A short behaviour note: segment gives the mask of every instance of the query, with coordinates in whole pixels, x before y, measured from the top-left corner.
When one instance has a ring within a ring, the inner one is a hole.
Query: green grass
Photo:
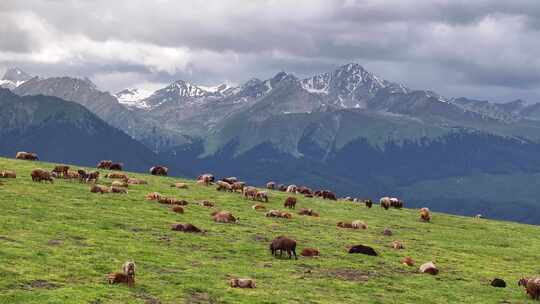
[[[214,187],[199,186],[188,179],[189,189],[184,190],[168,187],[178,179],[129,174],[149,181],[149,185],[132,185],[127,195],[90,193],[88,185],[58,180],[53,185],[32,183],[29,172],[36,167],[51,169],[53,164],[0,159],[0,170],[16,170],[18,179],[1,180],[0,197],[0,303],[152,303],[150,299],[158,299],[163,303],[501,303],[525,303],[529,301],[517,282],[520,276],[538,274],[539,228],[535,226],[438,214],[434,214],[433,223],[420,223],[416,210],[382,210],[377,206],[371,209],[349,202],[333,202],[299,197],[297,208],[308,207],[320,212],[321,218],[303,217],[295,214],[291,220],[265,218],[264,214],[250,209],[253,202],[242,199],[239,194],[217,192]],[[320,258],[278,259],[271,256],[268,249],[269,241],[282,233],[297,240],[299,253],[303,247],[318,247],[322,254]],[[137,264],[137,282],[134,288],[106,283],[106,273],[120,270],[122,263],[132,258]],[[166,206],[144,200],[145,194],[154,191],[188,200],[185,214],[175,214]],[[217,209],[230,211],[241,220],[236,224],[216,224],[210,218],[211,209],[193,203],[204,199],[215,201]],[[409,255],[419,264],[432,260],[440,267],[440,275],[432,276],[418,273],[417,268],[402,266],[399,260]],[[189,222],[209,231],[202,235],[170,231],[170,223]],[[347,254],[345,247],[354,244],[365,244],[373,247],[381,254],[377,257]],[[249,277],[256,280],[257,288],[252,290],[230,288],[227,281],[232,277]],[[338,229],[335,222],[356,219],[365,221],[370,227],[363,231]],[[286,193],[272,192],[268,208],[282,210]],[[508,287],[504,289],[489,287],[489,280],[499,276],[507,281]],[[407,248],[398,251],[390,248],[392,240],[401,240]],[[387,226],[395,232],[391,237],[383,236],[382,231]],[[37,280],[46,280],[45,286],[37,286]],[[100,183],[107,184],[111,180],[103,179]]]

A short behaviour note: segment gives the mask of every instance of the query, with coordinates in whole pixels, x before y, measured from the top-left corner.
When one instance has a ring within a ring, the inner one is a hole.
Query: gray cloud
[[[540,102],[540,58],[540,2],[533,0],[392,0],[388,1],[366,0],[275,1],[223,0],[191,1],[96,0],[92,1],[50,0],[2,0],[0,4],[0,16],[4,16],[0,29],[0,57],[0,69],[19,64],[33,74],[52,75],[66,74],[90,77],[105,89],[114,91],[126,86],[148,83],[166,83],[176,79],[185,79],[207,85],[224,81],[238,83],[253,77],[265,78],[283,70],[303,76],[325,71],[355,60],[386,79],[402,82],[414,88],[431,89],[448,96],[463,96],[500,101],[519,98]]]

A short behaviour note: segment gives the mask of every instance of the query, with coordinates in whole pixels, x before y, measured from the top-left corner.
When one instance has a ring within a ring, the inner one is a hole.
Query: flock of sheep
[[[249,186],[233,177],[224,178],[216,181],[212,174],[202,174],[197,179],[197,184],[204,186],[217,185],[216,190],[234,193],[240,193],[244,198],[259,202],[251,207],[257,211],[267,211],[264,203],[269,201],[269,190],[274,190],[303,195],[308,198],[315,197],[331,200],[337,200],[336,195],[328,190],[313,191],[310,187],[291,185],[278,185],[272,181],[266,184],[267,190],[262,190]],[[90,189],[91,193],[127,193],[128,185],[143,184],[148,183],[141,179],[131,178],[121,172],[112,172],[105,175],[106,178],[115,179],[109,187],[98,184],[100,176],[100,171],[88,172],[84,170],[70,171],[70,167],[65,165],[58,165],[50,172],[43,169],[33,169],[31,175],[32,181],[39,182],[43,181],[53,183],[55,178],[62,178],[91,184]],[[289,259],[293,258],[298,259],[296,251],[297,243],[294,239],[284,236],[280,236],[271,241],[269,248],[272,255],[281,257],[285,251]],[[136,267],[134,261],[128,261],[123,266],[121,272],[115,272],[108,275],[108,280],[110,284],[124,283],[132,287],[135,283],[135,273]],[[170,197],[165,197],[155,191],[146,196],[147,200],[156,201],[162,204],[171,205],[173,212],[184,213],[184,206],[189,202]],[[540,278],[520,278],[518,285],[523,286],[532,299],[540,299]],[[211,213],[213,221],[221,223],[235,223],[238,219],[229,211],[215,211]],[[170,230],[190,233],[204,233],[204,231],[191,223],[178,223],[171,225]],[[383,197],[379,200],[380,207],[386,209],[393,208],[400,209],[405,205],[399,198]],[[229,281],[230,287],[241,288],[256,288],[254,280],[247,278],[236,278]],[[355,245],[348,247],[348,253],[358,253],[373,256],[379,255],[373,248],[365,245]],[[368,225],[360,220],[350,222],[339,222],[335,225],[340,228],[357,229],[367,229]],[[438,267],[432,261],[422,264],[419,268],[419,272],[434,275],[439,273]],[[120,163],[114,163],[110,161],[101,161],[96,168],[103,169],[121,171],[124,166]],[[292,213],[278,210],[268,210],[264,216],[292,219]],[[153,175],[164,176],[168,175],[168,168],[161,166],[154,166],[148,172]],[[431,222],[432,216],[428,208],[421,208],[419,212],[419,220],[425,222]],[[306,257],[312,257],[321,255],[317,248],[304,248],[299,255]],[[289,210],[296,208],[297,200],[296,196],[290,196],[285,199],[283,206]],[[15,158],[26,160],[38,160],[36,153],[18,152]],[[302,208],[298,211],[299,215],[319,217],[319,213],[312,209]],[[370,200],[360,200],[347,197],[341,199],[364,203],[367,208],[371,208],[374,203]],[[0,178],[16,178],[16,173],[12,171],[1,171]],[[495,287],[506,287],[506,283],[501,279],[496,278],[490,284]],[[415,261],[411,258],[406,256],[400,263],[409,266],[415,266]],[[404,249],[403,243],[395,239],[392,243],[392,249]],[[188,189],[187,183],[175,183],[170,186],[181,189]],[[214,207],[214,203],[203,201],[198,204],[207,207]],[[392,235],[392,231],[387,228],[382,233],[388,236]]]

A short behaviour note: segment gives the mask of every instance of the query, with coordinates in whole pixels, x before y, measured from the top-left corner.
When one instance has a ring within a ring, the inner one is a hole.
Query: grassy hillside
[[[253,202],[244,200],[237,194],[217,192],[214,187],[199,186],[188,180],[189,189],[184,190],[168,187],[175,179],[132,174],[148,181],[149,185],[131,185],[128,194],[90,194],[88,185],[58,180],[53,185],[32,183],[29,172],[35,167],[52,168],[52,164],[0,159],[0,170],[16,170],[18,179],[0,180],[0,287],[0,303],[332,303],[501,303],[525,303],[529,300],[516,283],[520,276],[536,274],[540,240],[536,237],[540,229],[535,226],[435,214],[432,223],[418,222],[417,210],[383,210],[377,206],[371,209],[349,202],[332,202],[299,197],[297,208],[308,207],[320,212],[321,218],[304,217],[295,214],[291,220],[265,218],[264,214],[250,209]],[[271,239],[283,234],[298,240],[298,252],[305,247],[318,247],[321,251],[321,258],[276,259],[269,254],[268,244]],[[118,285],[108,285],[105,280],[107,273],[120,270],[122,263],[132,258],[137,264],[137,282],[134,288]],[[154,191],[188,200],[185,214],[174,214],[168,206],[144,200],[145,194]],[[217,209],[230,211],[241,219],[238,224],[216,224],[210,218],[211,209],[193,203],[204,199],[215,202]],[[436,276],[418,273],[417,267],[402,266],[399,261],[406,256],[411,256],[419,264],[432,260],[440,267],[440,274]],[[175,222],[192,223],[209,232],[202,235],[170,231],[170,224]],[[379,251],[379,257],[347,254],[345,246],[364,243]],[[256,280],[257,289],[230,289],[227,281],[232,277],[249,277]],[[359,231],[336,228],[336,221],[364,220],[370,227],[366,230]],[[283,209],[284,193],[272,192],[268,209]],[[494,276],[507,280],[508,288],[499,289],[488,286]],[[392,240],[401,240],[406,247],[403,251],[390,248]],[[388,237],[381,234],[385,227],[391,228],[395,235]],[[103,179],[100,183],[107,184],[111,180]]]

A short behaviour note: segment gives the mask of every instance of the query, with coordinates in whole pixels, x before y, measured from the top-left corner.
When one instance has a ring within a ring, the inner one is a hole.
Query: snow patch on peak
[[[143,100],[150,96],[151,96],[153,92],[149,90],[133,88],[128,88],[117,93],[113,95],[120,103],[125,105],[131,107],[142,109],[148,109],[149,105]]]

